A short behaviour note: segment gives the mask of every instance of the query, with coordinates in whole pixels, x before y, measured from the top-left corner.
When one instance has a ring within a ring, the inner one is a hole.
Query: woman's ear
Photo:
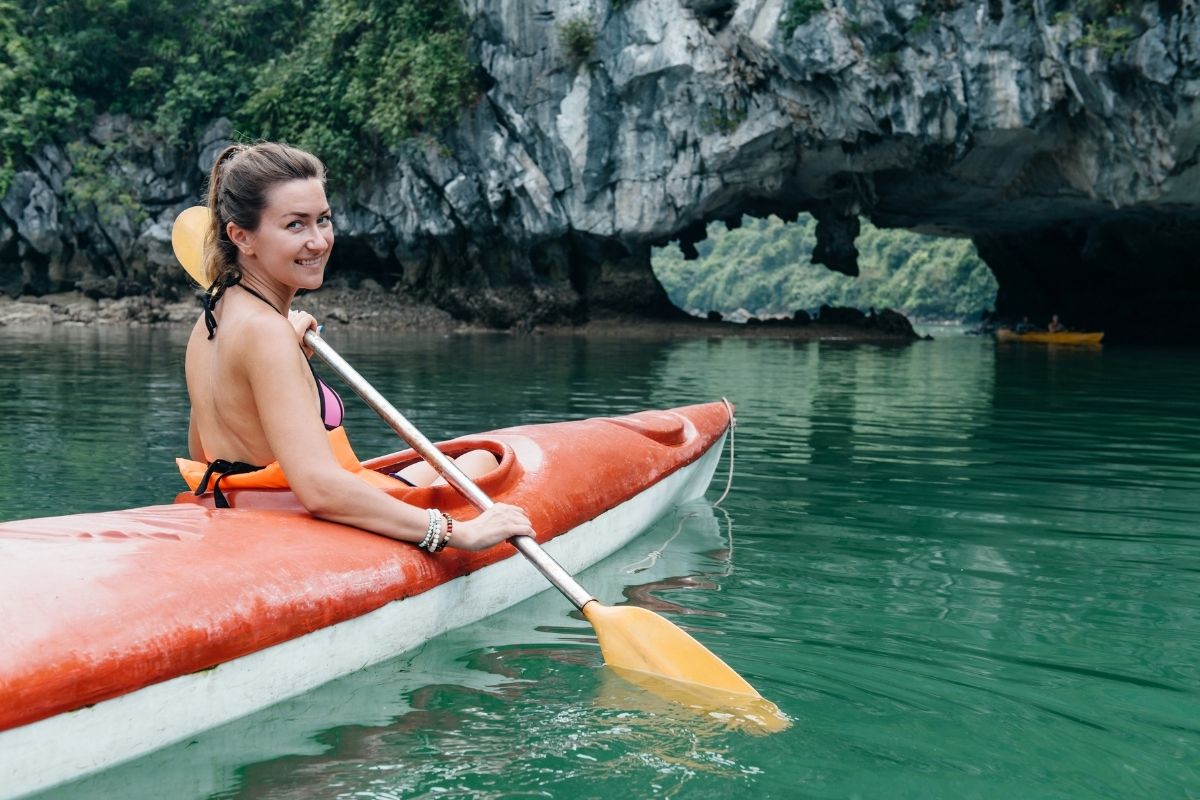
[[[227,228],[226,232],[229,239],[239,250],[245,256],[253,256],[253,233],[244,229],[231,221],[227,223]]]

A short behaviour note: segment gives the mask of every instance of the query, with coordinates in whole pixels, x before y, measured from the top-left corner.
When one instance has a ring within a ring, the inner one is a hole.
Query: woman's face
[[[317,178],[292,180],[277,185],[267,192],[267,205],[263,212],[258,229],[252,232],[242,232],[241,241],[234,237],[242,251],[244,266],[261,271],[262,277],[299,289],[316,289],[323,283],[323,276],[334,242],[334,234],[331,213],[323,186]]]

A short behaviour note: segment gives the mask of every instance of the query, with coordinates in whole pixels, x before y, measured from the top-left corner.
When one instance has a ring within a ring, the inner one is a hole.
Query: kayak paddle
[[[605,663],[623,674],[646,674],[670,681],[636,682],[659,694],[689,697],[688,704],[693,706],[697,688],[712,690],[707,705],[725,709],[727,714],[732,706],[751,711],[750,718],[768,731],[787,727],[786,718],[728,665],[679,627],[654,612],[635,606],[603,606],[530,536],[516,536],[507,540],[545,577],[580,610],[594,628]],[[481,512],[494,505],[489,497],[313,330],[308,330],[303,341],[345,381],[391,428]],[[208,209],[198,206],[185,210],[176,220],[172,233],[173,250],[184,269],[203,287],[209,284],[203,272],[203,247],[209,224]],[[654,687],[676,680],[691,687],[682,695]]]

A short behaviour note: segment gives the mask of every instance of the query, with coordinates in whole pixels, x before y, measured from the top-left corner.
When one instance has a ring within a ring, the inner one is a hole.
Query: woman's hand
[[[319,331],[319,327],[317,322],[311,314],[293,309],[289,311],[288,320],[291,324],[296,332],[300,344],[306,357],[311,358],[313,354],[313,350],[304,342],[304,336],[308,330]]]
[[[525,512],[519,507],[501,503],[497,503],[474,519],[463,521],[455,521],[453,534],[449,546],[471,551],[483,550],[511,537],[519,535],[535,536],[535,532]]]

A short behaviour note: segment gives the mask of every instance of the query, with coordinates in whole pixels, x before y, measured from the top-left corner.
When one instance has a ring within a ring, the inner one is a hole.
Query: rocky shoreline
[[[872,317],[838,308],[834,321],[809,320],[805,315],[797,319],[752,320],[745,324],[680,316],[669,319],[629,316],[605,316],[577,325],[550,325],[522,326],[501,330],[455,318],[442,308],[400,296],[368,280],[357,288],[326,288],[297,298],[296,307],[308,311],[330,330],[342,327],[443,332],[498,332],[539,335],[656,338],[748,337],[812,341],[905,342],[919,339],[906,318],[889,310]],[[199,316],[199,296],[178,301],[147,295],[97,299],[74,291],[13,299],[0,293],[0,327],[77,326],[191,326]]]
[[[133,326],[152,325],[193,325],[200,314],[200,294],[179,301],[150,295],[135,295],[118,298],[92,298],[78,291],[14,298],[0,294],[0,326],[95,325]],[[464,326],[446,312],[431,305],[410,301],[378,287],[353,289],[327,289],[297,298],[296,307],[308,311],[328,326],[350,325],[373,328],[427,328],[437,330],[453,330]]]
[[[580,335],[592,337],[629,338],[721,338],[729,337],[807,341],[870,343],[905,343],[926,338],[917,334],[903,316],[890,312],[904,322],[902,326],[891,319],[884,323],[865,317],[861,321],[801,322],[790,320],[770,320],[741,323],[693,318],[661,319],[620,317],[594,319],[578,326],[539,326],[532,329],[531,333],[553,335]]]

